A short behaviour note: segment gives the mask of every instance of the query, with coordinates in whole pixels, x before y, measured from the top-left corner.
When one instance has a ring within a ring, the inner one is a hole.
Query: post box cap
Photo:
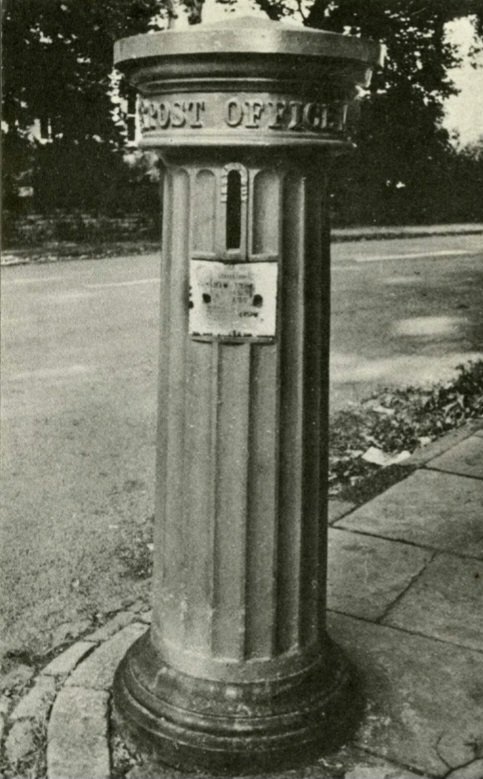
[[[381,61],[382,48],[378,43],[355,37],[247,16],[234,19],[130,37],[116,42],[114,53],[115,64],[125,73],[139,94],[138,111],[142,147],[165,148],[188,146],[230,146],[299,147],[318,146],[347,147],[346,133],[348,108],[360,88],[369,86],[372,69]]]
[[[374,41],[333,32],[302,27],[252,16],[244,16],[224,21],[198,24],[188,28],[167,30],[128,37],[117,41],[114,48],[114,61],[117,66],[123,68],[145,59],[174,56],[228,55],[245,54],[289,55],[344,60],[354,60],[372,67],[382,62],[382,47]]]

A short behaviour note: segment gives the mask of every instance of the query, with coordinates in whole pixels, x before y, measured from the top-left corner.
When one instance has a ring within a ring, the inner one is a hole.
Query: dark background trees
[[[317,0],[311,5],[303,0],[256,0],[272,20],[289,15],[299,16],[307,26],[366,36],[385,42],[388,51],[385,69],[375,74],[370,90],[361,100],[359,123],[353,134],[359,147],[353,155],[338,158],[334,165],[332,201],[335,221],[354,224],[476,220],[483,218],[483,160],[478,148],[464,150],[453,143],[443,124],[444,102],[455,90],[447,71],[459,63],[459,54],[448,38],[445,24],[463,15],[472,19],[476,46],[483,43],[483,0]],[[116,109],[111,102],[112,44],[117,38],[158,27],[162,18],[173,14],[173,0],[8,0],[4,12],[4,118],[9,130],[4,136],[4,193],[8,204],[18,207],[18,187],[30,183],[34,191],[34,208],[46,210],[56,207],[108,210],[147,207],[156,200],[146,196],[143,169],[127,167],[123,161],[126,134],[125,123],[112,121]],[[191,22],[200,21],[203,0],[185,0]],[[44,141],[33,140],[29,131],[35,120],[45,136]]]
[[[453,0],[391,0],[387,2],[365,2],[361,0],[341,0],[335,2],[315,1],[304,22],[309,26],[370,37],[383,41],[388,49],[385,68],[375,73],[368,95],[361,102],[360,120],[356,135],[358,149],[351,159],[342,160],[334,172],[333,183],[334,210],[339,219],[359,223],[409,223],[483,218],[483,193],[481,187],[481,167],[475,159],[474,174],[465,179],[460,173],[471,166],[458,165],[456,151],[443,124],[445,99],[456,92],[447,70],[460,64],[459,53],[449,39],[444,25],[458,17],[469,16],[472,20],[476,44],[483,32],[483,3]],[[468,189],[474,190],[468,204]]]
[[[19,182],[33,186],[36,209],[60,207],[65,208],[83,207],[105,210],[120,205],[129,193],[121,184],[129,184],[130,173],[123,161],[126,133],[125,123],[114,121],[115,106],[112,102],[112,53],[114,41],[122,36],[144,32],[156,25],[156,17],[162,8],[162,0],[7,0],[3,18],[3,68],[4,74],[3,119],[8,129],[3,135],[4,191],[8,203],[14,204]],[[33,137],[31,129],[35,122],[40,138]]]

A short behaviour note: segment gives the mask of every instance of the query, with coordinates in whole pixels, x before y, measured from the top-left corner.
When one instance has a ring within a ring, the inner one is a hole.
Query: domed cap
[[[332,32],[301,27],[252,16],[245,16],[213,23],[203,23],[190,27],[134,36],[117,41],[114,50],[114,61],[117,66],[126,67],[131,62],[149,58],[188,55],[194,56],[211,55],[258,54],[271,55],[275,54],[357,61],[372,66],[381,64],[381,46],[376,42]]]
[[[355,37],[289,25],[252,16],[131,37],[119,41],[115,48],[115,62],[139,91],[138,112],[142,146],[164,148],[196,145],[227,146],[307,146],[328,145],[345,146],[348,108],[359,87],[369,85],[372,67],[380,61],[381,48],[378,44]]]

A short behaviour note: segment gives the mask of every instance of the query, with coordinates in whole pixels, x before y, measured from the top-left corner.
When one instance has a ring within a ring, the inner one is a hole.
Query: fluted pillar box
[[[326,187],[328,153],[348,145],[345,130],[347,109],[359,85],[367,85],[380,46],[352,37],[249,18],[123,39],[116,44],[115,62],[137,88],[142,147],[158,150],[164,164],[159,412],[152,627],[127,653],[116,673],[114,699],[117,710],[158,749],[161,758],[175,766],[239,772],[289,762],[332,743],[353,709],[351,675],[325,630],[329,311],[329,242]]]

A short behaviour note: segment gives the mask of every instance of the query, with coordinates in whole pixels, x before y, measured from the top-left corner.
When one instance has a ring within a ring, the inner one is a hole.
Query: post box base
[[[301,673],[272,680],[232,684],[186,675],[163,663],[151,643],[148,632],[129,649],[117,670],[114,682],[114,707],[136,737],[141,738],[144,748],[162,762],[180,769],[207,769],[222,774],[237,774],[297,765],[325,751],[334,749],[349,737],[359,718],[361,710],[361,697],[352,672],[338,648],[328,642],[328,653]]]

